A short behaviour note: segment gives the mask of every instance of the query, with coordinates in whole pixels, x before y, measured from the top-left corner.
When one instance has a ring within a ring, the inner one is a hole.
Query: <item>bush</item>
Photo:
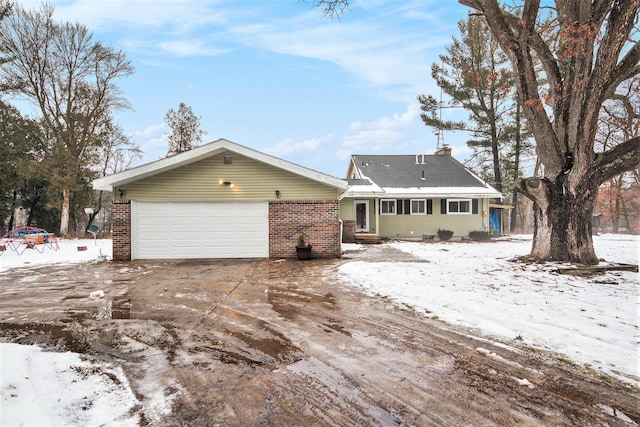
[[[440,240],[442,241],[449,240],[453,235],[453,231],[449,230],[443,230],[439,229],[437,233]]]
[[[484,231],[473,231],[469,233],[469,235],[470,239],[474,241],[485,241],[490,239],[490,235],[488,232]]]

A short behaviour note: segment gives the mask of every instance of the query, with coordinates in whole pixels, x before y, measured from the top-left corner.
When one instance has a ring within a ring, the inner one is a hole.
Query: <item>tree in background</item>
[[[616,176],[602,184],[599,191],[596,210],[601,216],[601,226],[614,233],[624,231],[635,234],[640,232],[640,168]],[[598,128],[597,142],[601,150],[605,151],[611,147],[618,145],[621,141],[640,136],[640,77],[636,77],[622,85],[619,92],[604,104]]]
[[[457,130],[470,132],[474,138],[466,143],[484,158],[487,153],[493,170],[493,178],[489,181],[501,192],[503,186],[499,155],[500,146],[506,138],[503,132],[510,103],[509,95],[513,87],[512,75],[506,65],[506,58],[479,18],[472,16],[458,23],[461,39],[454,37],[452,45],[446,48],[447,55],[439,55],[442,65],[436,63],[432,64],[432,76],[439,87],[451,100],[446,107],[461,107],[469,112],[469,122],[459,121],[444,121],[439,118],[440,104],[433,95],[418,95],[423,113],[421,117],[425,124],[438,130]]]
[[[15,212],[20,207],[28,209],[27,225],[48,225],[47,216],[42,215],[47,202],[47,181],[41,169],[37,167],[38,162],[44,160],[44,149],[42,136],[39,125],[36,121],[23,117],[17,109],[0,100],[0,227],[1,235],[8,230],[13,228],[16,223]],[[31,207],[35,207],[35,212],[31,213]],[[35,214],[40,209],[40,215]]]
[[[515,90],[513,74],[507,58],[481,18],[476,16],[471,16],[466,20],[460,21],[458,25],[461,36],[460,40],[454,36],[452,45],[447,48],[447,55],[440,55],[441,65],[434,63],[432,67],[432,76],[441,89],[450,99],[446,106],[440,104],[433,95],[419,95],[418,99],[423,110],[422,119],[426,125],[434,128],[441,132],[445,130],[470,132],[474,138],[466,142],[475,151],[473,156],[466,164],[484,177],[497,189],[502,192],[513,187],[513,183],[521,177],[521,159],[525,156],[531,156],[533,146],[527,142],[529,136],[527,131],[523,129],[520,105],[513,96]],[[469,112],[469,122],[441,120],[440,112],[443,107],[448,108],[454,107],[463,108]],[[511,195],[507,194],[507,201],[518,208],[517,194],[514,190]],[[516,225],[514,208],[512,227]]]
[[[103,120],[114,110],[129,108],[129,104],[121,95],[115,81],[134,72],[124,53],[93,41],[93,36],[83,24],[58,23],[53,20],[53,7],[43,4],[39,9],[27,10],[18,5],[13,13],[0,22],[0,53],[6,61],[0,69],[0,79],[12,94],[25,96],[39,109],[47,151],[47,161],[42,164],[46,167],[50,186],[56,193],[56,199],[60,207],[60,235],[68,236],[71,217],[77,214],[90,189],[90,181],[93,174],[91,167],[97,163],[97,148],[101,141],[96,135]]]
[[[592,217],[600,185],[610,179],[640,166],[640,137],[634,136],[602,151],[596,151],[596,134],[604,103],[618,93],[619,87],[640,74],[640,45],[637,28],[640,0],[591,0],[555,1],[555,6],[547,4],[542,8],[540,0],[522,0],[507,10],[499,0],[458,0],[482,16],[511,63],[522,108],[536,143],[536,151],[542,167],[542,176],[519,180],[517,188],[533,202],[535,223],[533,243],[530,258],[541,261],[555,260],[589,264],[598,264],[592,240]],[[350,0],[317,0],[313,3],[330,15],[340,14],[348,5]]]
[[[100,162],[96,167],[99,176],[102,177],[120,172],[130,167],[136,159],[140,158],[142,154],[141,149],[126,136],[121,126],[114,123],[110,116],[99,129],[98,136],[101,141],[99,149],[99,156]],[[104,231],[111,229],[111,192],[99,191],[94,192],[94,201],[92,206],[95,206],[93,214],[90,214],[86,227],[88,229],[94,222],[98,222],[99,228]]]
[[[171,130],[167,133],[169,148],[167,157],[187,151],[197,146],[205,132],[200,129],[200,118],[194,115],[192,108],[181,102],[177,111],[170,109],[165,116],[165,121]]]

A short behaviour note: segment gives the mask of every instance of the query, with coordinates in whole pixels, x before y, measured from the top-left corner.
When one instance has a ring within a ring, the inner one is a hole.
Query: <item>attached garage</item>
[[[338,210],[338,197],[347,187],[346,181],[292,163],[226,140],[221,139],[188,151],[95,180],[93,189],[112,192],[112,235],[114,260],[154,259],[253,258],[291,258],[296,256],[295,244],[301,234],[313,244],[312,257],[341,257],[341,226]]]
[[[132,231],[132,259],[219,258],[265,258],[269,256],[268,204],[264,202],[135,202],[131,203]]]

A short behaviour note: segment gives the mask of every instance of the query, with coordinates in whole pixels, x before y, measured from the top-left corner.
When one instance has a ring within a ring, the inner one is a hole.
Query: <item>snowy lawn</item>
[[[80,355],[73,353],[60,353],[46,352],[35,346],[27,346],[3,342],[0,346],[0,360],[2,364],[2,374],[0,378],[0,426],[61,426],[65,425],[106,426],[140,426],[139,402],[130,388],[129,383],[121,368],[105,363],[92,363],[81,359]]]
[[[515,340],[537,348],[559,353],[575,361],[636,385],[640,385],[640,318],[640,284],[638,272],[611,272],[590,277],[579,277],[555,273],[559,265],[527,265],[510,261],[513,257],[529,254],[531,246],[531,236],[512,236],[494,242],[462,243],[451,242],[433,243],[411,242],[391,242],[389,246],[428,261],[423,263],[409,262],[378,262],[356,261],[344,263],[338,273],[345,282],[370,294],[385,296],[397,303],[411,307],[417,311],[450,323],[478,329],[482,334],[494,337],[501,341]],[[639,236],[605,235],[594,237],[596,253],[609,262],[638,264]]]
[[[91,262],[96,262],[101,255],[111,260],[112,252],[112,241],[109,239],[58,239],[59,251],[39,244],[36,249],[26,249],[21,254],[10,249],[0,252],[0,273],[8,269],[43,265]],[[86,247],[85,251],[79,251],[77,247]]]

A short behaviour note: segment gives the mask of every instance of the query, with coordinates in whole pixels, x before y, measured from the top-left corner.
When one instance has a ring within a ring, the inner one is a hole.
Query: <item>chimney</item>
[[[451,156],[452,150],[447,144],[444,144],[441,148],[437,149],[434,154],[437,155],[444,155]]]

